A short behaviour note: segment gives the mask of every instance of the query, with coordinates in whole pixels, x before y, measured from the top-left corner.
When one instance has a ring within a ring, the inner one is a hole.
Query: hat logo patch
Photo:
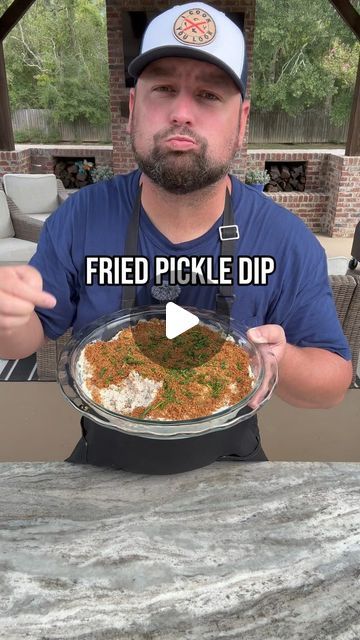
[[[214,20],[208,13],[201,9],[193,8],[195,9],[188,10],[181,14],[174,23],[173,32],[175,37],[183,44],[187,44],[193,46],[203,46],[208,44],[214,39],[216,32],[216,26]]]

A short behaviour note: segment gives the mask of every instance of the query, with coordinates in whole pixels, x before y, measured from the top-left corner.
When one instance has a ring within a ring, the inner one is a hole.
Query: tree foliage
[[[351,30],[346,25],[328,0],[303,0],[299,3],[289,0],[256,0],[256,25],[255,36],[253,81],[251,93],[253,107],[263,111],[282,110],[293,116],[308,108],[323,108],[328,112],[335,123],[342,124],[349,116],[360,50],[360,46]],[[360,3],[356,0],[354,4],[358,9]]]
[[[5,41],[5,56],[10,98],[12,109],[25,108],[46,108],[52,111],[54,122],[65,121],[72,121],[82,118],[93,124],[103,124],[109,120],[109,87],[105,8],[103,0],[37,0],[14,29],[9,34]],[[5,9],[9,2],[0,2],[0,8]]]

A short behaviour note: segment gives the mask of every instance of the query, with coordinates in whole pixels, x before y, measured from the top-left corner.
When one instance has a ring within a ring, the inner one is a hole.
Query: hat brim
[[[128,69],[129,74],[135,78],[139,78],[143,70],[152,62],[167,57],[177,57],[195,59],[211,63],[225,71],[232,79],[240,91],[242,98],[245,99],[246,89],[241,78],[239,78],[231,68],[214,56],[199,49],[182,47],[184,46],[166,46],[155,48],[138,56],[129,64]]]

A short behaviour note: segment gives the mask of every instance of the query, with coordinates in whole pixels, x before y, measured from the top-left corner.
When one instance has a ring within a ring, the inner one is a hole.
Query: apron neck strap
[[[141,203],[142,185],[140,184],[138,189],[131,216],[129,220],[125,242],[124,256],[138,256],[138,241],[140,218]],[[122,290],[122,309],[133,309],[136,301],[136,285],[123,285]]]
[[[223,216],[223,225],[219,228],[219,232],[221,244],[221,256],[234,256],[238,234],[238,227],[234,223],[234,217],[230,193],[227,187],[226,191],[225,204]],[[132,212],[127,230],[124,255],[127,256],[138,256],[138,241],[140,218],[141,204],[142,184],[138,189]],[[231,312],[231,308],[235,298],[233,291],[233,285],[220,285],[219,290],[216,296],[216,313],[223,315],[230,316]],[[136,285],[127,285],[122,287],[122,308],[134,308],[136,300]]]
[[[223,217],[223,225],[219,227],[219,231],[221,246],[221,256],[234,257],[236,246],[236,241],[239,237],[238,228],[235,222],[229,189],[227,187],[226,192],[225,205]],[[233,284],[229,285],[220,285],[219,290],[216,296],[216,313],[220,315],[224,315],[229,318],[231,314],[231,309],[235,298]],[[230,272],[230,276],[233,280],[233,268]]]

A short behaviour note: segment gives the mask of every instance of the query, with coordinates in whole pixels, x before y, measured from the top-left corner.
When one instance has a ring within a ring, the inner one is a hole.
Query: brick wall
[[[30,149],[26,149],[21,151],[4,151],[0,150],[0,176],[6,173],[27,173],[30,171],[31,153]]]
[[[269,152],[263,153],[249,151],[247,155],[247,167],[263,169],[266,161],[288,161],[299,160],[307,162],[307,180],[305,192],[268,193],[269,197],[296,214],[316,233],[321,232],[334,237],[352,237],[356,225],[360,218],[360,157],[347,157],[330,154],[314,153]],[[59,147],[34,147],[19,151],[0,151],[0,176],[7,172],[20,173],[52,173],[54,168],[54,157],[76,157],[87,158],[94,157],[97,165],[112,165],[112,147],[64,145]],[[119,171],[122,173],[135,167],[130,163],[128,169]]]
[[[306,191],[313,191],[324,190],[327,183],[328,159],[328,154],[319,152],[317,153],[299,152],[273,151],[269,150],[268,152],[249,151],[247,155],[247,164],[248,168],[265,169],[265,162],[270,161],[274,163],[281,162],[306,162]]]
[[[286,152],[274,152],[270,151],[261,153],[248,151],[248,168],[264,169],[267,161],[277,162],[296,161],[306,162],[306,191],[302,193],[293,192],[285,193],[269,193],[270,197],[295,213],[315,232],[321,232],[333,237],[351,237],[360,218],[360,158],[354,157],[346,157],[328,153]]]
[[[360,157],[345,157],[329,156],[329,169],[326,176],[326,188],[329,194],[328,206],[324,216],[323,227],[325,233],[330,236],[348,237],[353,235],[357,223],[360,219]]]
[[[127,122],[127,117],[124,113],[128,102],[129,89],[125,87],[125,77],[123,43],[122,35],[123,31],[123,11],[165,10],[174,4],[166,0],[159,0],[154,4],[144,0],[106,0],[107,14],[108,51],[110,75],[110,105],[112,121],[113,160],[115,172],[123,173],[132,170],[136,166],[126,130]],[[236,1],[220,0],[213,5],[220,10],[244,13],[244,25],[248,51],[249,67],[248,97],[250,97],[250,84],[253,55],[253,45],[255,22],[255,0],[240,0]],[[231,171],[242,178],[246,167],[246,160],[248,133],[247,129],[243,147],[234,160]]]
[[[290,210],[302,219],[314,233],[324,232],[324,217],[327,211],[329,196],[325,190],[325,186],[327,182],[328,158],[327,154],[322,153],[290,152],[283,151],[274,152],[270,151],[261,153],[249,151],[248,156],[248,168],[264,169],[266,162],[295,162],[297,161],[306,163],[306,192],[269,192],[268,196],[283,206]]]
[[[286,192],[282,193],[269,193],[268,195],[275,201],[291,211],[301,218],[314,233],[321,233],[324,231],[323,226],[323,221],[329,198],[328,194],[319,192],[302,193],[294,192]]]
[[[24,150],[18,151],[0,151],[0,177],[6,173],[53,173],[54,169],[54,157],[78,157],[83,159],[93,157],[97,166],[107,165],[112,166],[112,147],[104,148],[96,146],[71,146],[65,145],[58,147],[30,147]]]
[[[98,146],[89,146],[66,145],[58,147],[43,147],[31,149],[31,160],[30,173],[52,173],[54,170],[54,158],[63,157],[71,157],[85,159],[95,158],[95,165],[100,166],[107,165],[112,166],[112,147],[106,148]]]

